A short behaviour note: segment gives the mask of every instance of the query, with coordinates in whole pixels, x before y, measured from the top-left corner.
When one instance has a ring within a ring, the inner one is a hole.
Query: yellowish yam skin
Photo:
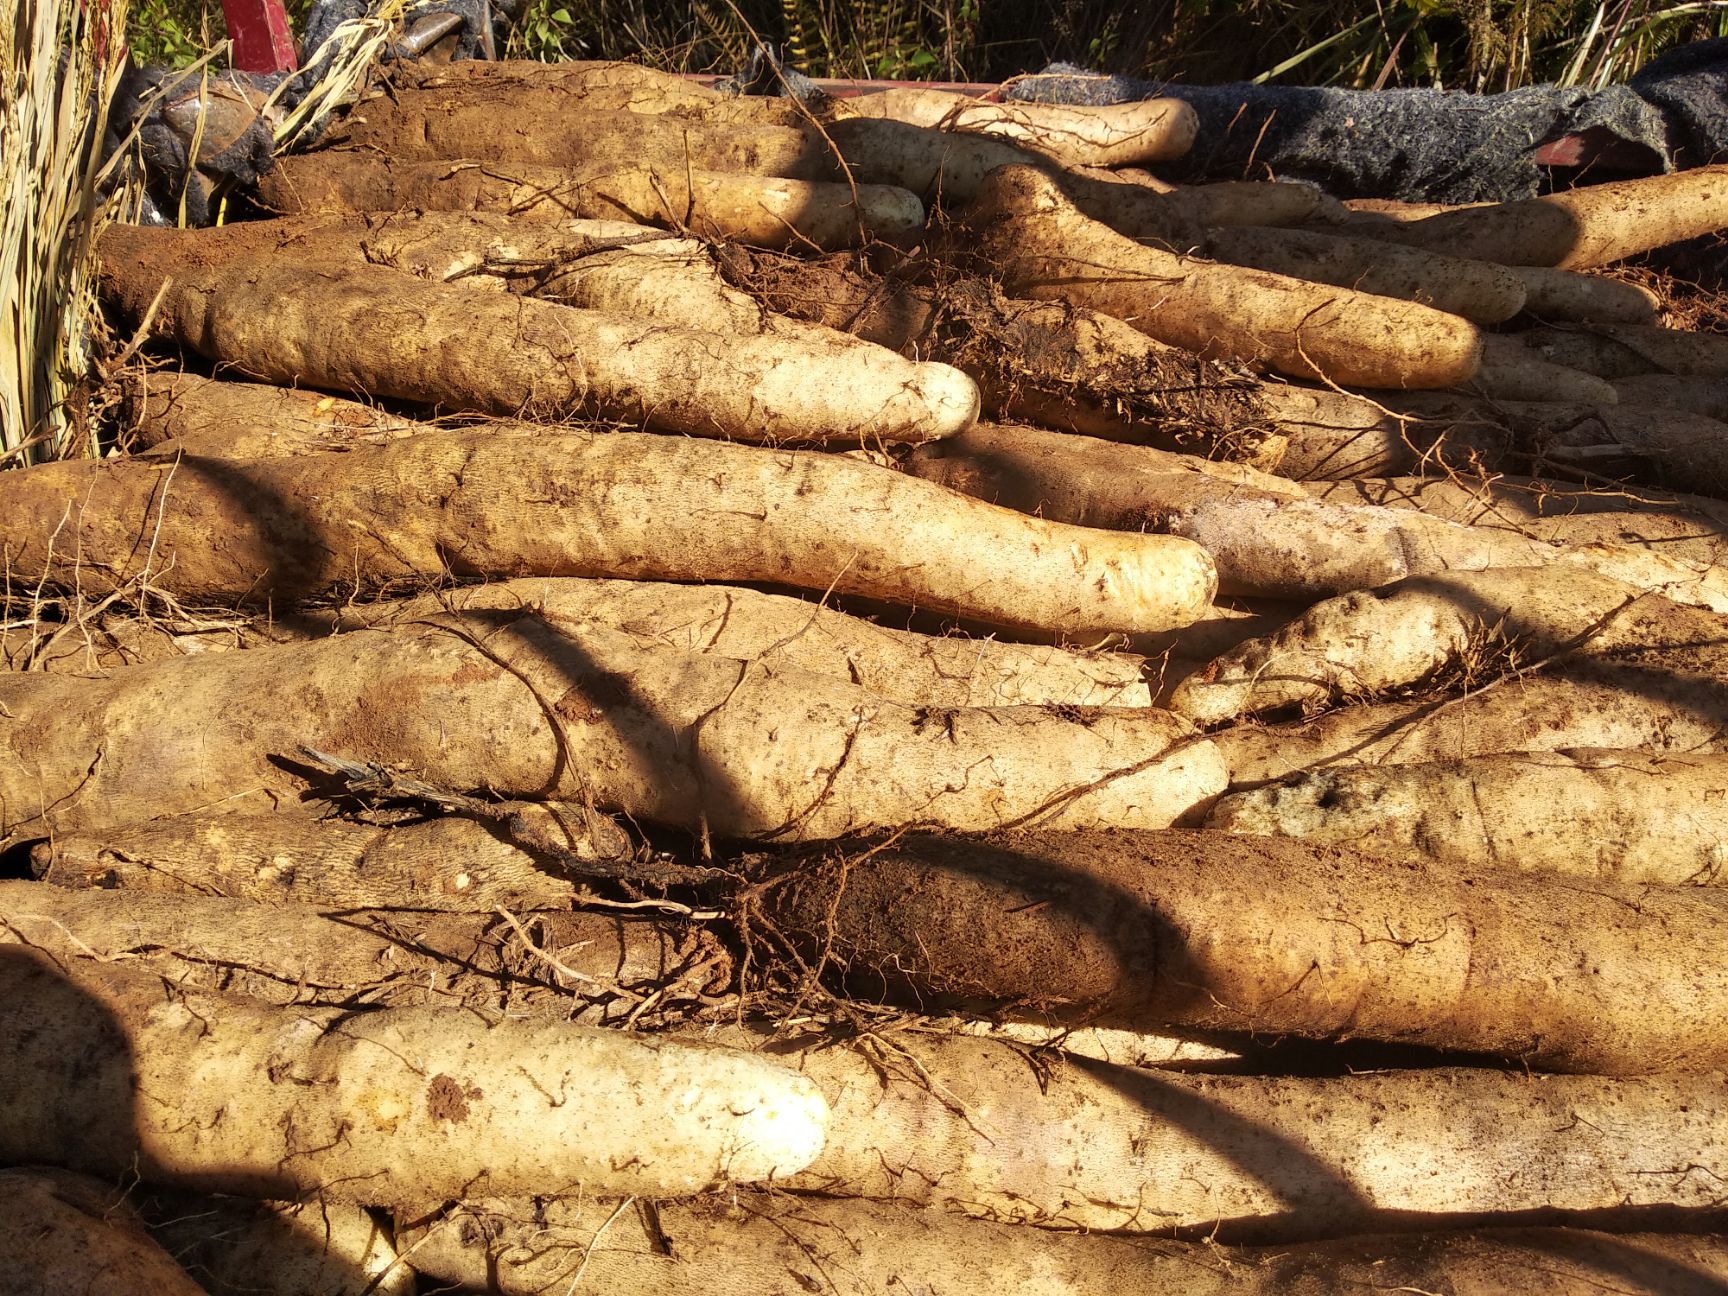
[[[1211,230],[1204,249],[1214,259],[1316,282],[1352,288],[1368,293],[1419,302],[1482,324],[1502,323],[1524,308],[1527,294],[1523,285],[1506,267],[1363,239],[1312,231],[1240,227]]]
[[[1588,186],[1514,202],[1481,205],[1445,211],[1390,229],[1385,236],[1413,246],[1512,265],[1546,266],[1577,270],[1602,266],[1635,254],[1719,230],[1728,222],[1728,164],[1695,168],[1663,175]]]
[[[758,442],[920,440],[953,433],[977,420],[980,398],[975,383],[951,366],[906,360],[890,351],[808,328],[794,336],[766,333],[738,336],[504,295],[463,284],[432,282],[379,265],[359,264],[357,245],[342,259],[300,263],[279,259],[249,264],[221,242],[198,233],[137,228],[104,242],[105,283],[140,320],[163,290],[154,321],[155,330],[247,375],[289,386],[310,386],[420,402],[442,410],[563,419],[588,414],[690,434]],[[212,243],[216,266],[200,265]]]
[[[1445,667],[1468,663],[1480,672],[1505,668],[1509,650],[1525,661],[1542,661],[1556,654],[1608,658],[1669,647],[1691,646],[1720,672],[1723,617],[1710,607],[1680,602],[1692,592],[1680,582],[1630,581],[1641,562],[1668,563],[1635,547],[1609,553],[1588,547],[1560,552],[1558,560],[1539,567],[1500,568],[1413,578],[1376,591],[1355,591],[1321,603],[1270,636],[1251,641],[1223,655],[1177,687],[1171,707],[1203,726],[1292,706],[1313,707],[1337,700],[1368,698],[1428,680]]]
[[[1534,675],[1502,679],[1494,685],[1459,696],[1343,707],[1304,721],[1280,725],[1238,725],[1210,735],[1231,769],[1232,788],[1246,788],[1320,769],[1461,759],[1514,752],[1543,752],[1597,746],[1676,754],[1722,750],[1722,735],[1728,732],[1728,698],[1713,672],[1691,669],[1653,670],[1635,659],[1625,666],[1588,658]]]

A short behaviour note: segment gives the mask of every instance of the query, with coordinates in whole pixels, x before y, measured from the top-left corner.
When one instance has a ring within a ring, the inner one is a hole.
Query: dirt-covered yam
[[[1728,1032],[1721,1027],[1728,974],[1708,951],[1728,924],[1728,896],[1714,888],[1660,887],[1441,866],[1282,838],[1171,830],[1162,832],[1006,833],[968,841],[913,835],[855,850],[837,844],[783,877],[766,894],[767,916],[855,995],[922,1007],[964,1005],[975,1012],[1012,1011],[1105,1025],[1366,1039],[1493,1054],[1541,1069],[1612,1075],[1713,1070],[1728,1057]]]

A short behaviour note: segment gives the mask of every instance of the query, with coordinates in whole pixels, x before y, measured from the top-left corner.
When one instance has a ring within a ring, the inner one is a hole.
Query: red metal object
[[[299,63],[290,23],[282,0],[222,0],[228,34],[231,41],[233,66],[239,71],[265,73],[294,71]]]

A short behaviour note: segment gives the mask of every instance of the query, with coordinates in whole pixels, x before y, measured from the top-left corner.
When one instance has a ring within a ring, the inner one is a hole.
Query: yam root
[[[1215,260],[1255,268],[1290,277],[1356,289],[1361,292],[1418,302],[1481,324],[1496,324],[1511,318],[1526,307],[1526,289],[1505,267],[1371,241],[1304,231],[1241,227],[1210,230],[1204,244],[1205,254]]]
[[[1513,335],[1542,358],[1612,380],[1654,373],[1720,380],[1728,379],[1728,336],[1665,328],[1650,324],[1601,323],[1587,328],[1540,328]]]
[[[1294,484],[1237,469],[1231,481],[1185,456],[1029,428],[980,424],[959,437],[916,451],[906,464],[910,472],[986,500],[1073,525],[1156,531],[1182,536],[1206,547],[1218,567],[1222,594],[1297,599],[1375,588],[1413,575],[1544,563],[1561,557],[1557,549],[1511,532],[1460,525],[1411,512],[1293,498]]]
[[[837,181],[842,178],[834,153],[814,130],[768,123],[764,118],[721,122],[682,115],[612,109],[588,95],[573,101],[558,92],[530,87],[519,89],[506,99],[454,90],[411,90],[369,101],[349,113],[326,142],[400,161],[450,161],[468,158],[574,169],[614,166],[644,166],[671,174],[691,169],[803,180]],[[640,92],[628,91],[612,102],[625,102]]]
[[[1461,695],[1379,704],[1358,704],[1285,725],[1240,725],[1211,735],[1231,772],[1232,788],[1249,787],[1319,769],[1466,759],[1483,755],[1608,747],[1677,754],[1720,750],[1728,725],[1728,693],[1708,670],[1657,666],[1648,653],[1623,664],[1591,658],[1568,661],[1537,674],[1508,677]]]
[[[1721,616],[1567,563],[1543,568],[1515,568],[1414,578],[1375,592],[1354,592],[1319,604],[1271,637],[1243,645],[1179,685],[1169,705],[1203,725],[1298,705],[1312,707],[1343,698],[1368,698],[1428,681],[1445,668],[1468,663],[1480,676],[1519,662],[1539,662],[1556,656],[1610,658],[1623,663],[1642,653],[1646,671],[1664,664],[1650,653],[1689,646],[1715,670],[1724,623]]]
[[[91,835],[64,834],[38,844],[31,854],[34,875],[61,886],[200,894],[336,908],[406,906],[431,911],[488,912],[499,907],[517,910],[568,909],[579,894],[576,883],[524,841],[512,840],[504,827],[457,815],[392,825],[275,815],[191,815],[120,826]],[[578,859],[619,860],[630,843],[610,820],[577,807],[523,806],[514,812],[528,814],[544,832],[562,828],[560,847]],[[596,849],[594,825],[605,824],[604,849]]]
[[[281,1006],[426,1008],[461,1007],[616,1026],[651,995],[676,1018],[702,996],[730,986],[732,958],[712,935],[667,921],[584,912],[432,913],[418,909],[418,895],[404,889],[386,908],[315,910],[304,903],[302,887],[283,905],[209,894],[73,889],[42,882],[0,881],[0,943],[31,948],[63,964],[91,959],[127,965],[180,989],[230,993]],[[295,835],[291,823],[284,838],[292,851]],[[224,841],[212,832],[205,837],[218,848]]]
[[[1283,449],[1253,380],[1236,368],[1170,347],[1109,316],[1057,302],[1033,302],[1005,297],[985,279],[944,273],[935,285],[872,275],[836,258],[815,263],[731,248],[719,260],[728,279],[778,312],[849,332],[904,353],[940,359],[976,377],[987,409],[1109,439],[1203,449],[1220,456],[1274,465]]]
[[[0,997],[0,1064],[14,1096],[0,1125],[0,1147],[8,1160],[54,1162],[103,1174],[136,1174],[148,1181],[282,1200],[310,1193],[369,1204],[501,1190],[510,1193],[591,1191],[684,1193],[730,1181],[780,1178],[808,1162],[823,1144],[827,1106],[810,1082],[767,1060],[733,1051],[545,1020],[490,1019],[474,1011],[283,1009],[228,996],[170,989],[156,976],[86,959],[62,966],[20,947],[0,950],[6,993]]]
[[[891,1291],[1037,1291],[1043,1296],[1176,1296],[1319,1296],[1342,1285],[1476,1294],[1515,1284],[1547,1296],[1596,1296],[1607,1282],[1628,1296],[1705,1296],[1728,1275],[1728,1243],[1716,1236],[1595,1233],[1577,1229],[1536,1228],[1361,1237],[1269,1247],[1220,1246],[1214,1242],[1060,1233],[962,1217],[900,1203],[743,1193],[729,1200],[713,1197],[645,1206],[629,1203],[489,1199],[398,1218],[401,1235],[421,1272],[442,1282],[524,1296],[550,1291],[629,1296],[865,1296]]]
[[[124,1193],[103,1180],[56,1170],[37,1168],[0,1169],[0,1254],[6,1255],[7,1283],[16,1291],[41,1296],[86,1296],[97,1291],[117,1296],[205,1296],[205,1291],[148,1233],[126,1201]]]
[[[454,433],[345,454],[249,462],[201,460],[58,463],[0,477],[0,547],[13,582],[57,581],[92,589],[146,577],[165,591],[254,600],[457,576],[608,575],[639,579],[769,583],[850,593],[1048,634],[1152,633],[1191,623],[1209,607],[1217,577],[1206,551],[1177,537],[1130,535],[1044,523],[851,458],[624,433],[594,435],[565,431],[533,439]]]
[[[1223,788],[1223,765],[1184,720],[1154,709],[934,708],[887,702],[849,683],[811,673],[683,653],[599,628],[566,635],[530,613],[479,613],[329,640],[141,666],[99,681],[36,675],[0,677],[0,841],[103,828],[220,805],[228,814],[295,806],[305,792],[305,749],[417,772],[426,783],[461,793],[583,802],[705,834],[801,841],[922,821],[968,831],[1012,823],[1168,825],[1193,812]]]
[[[857,182],[912,193],[929,205],[955,207],[973,200],[988,173],[1002,166],[1036,166],[1044,162],[1036,153],[1004,139],[965,132],[936,130],[888,119],[855,118],[833,121],[826,130]]]
[[[1253,181],[1223,181],[1197,185],[1171,186],[1140,172],[1134,183],[1088,180],[1067,174],[1059,178],[1067,195],[1089,216],[1130,237],[1155,240],[1176,249],[1187,245],[1182,238],[1199,238],[1202,232],[1231,227],[1284,227],[1322,220],[1329,200],[1317,186],[1300,183]]]
[[[1069,166],[1112,167],[1171,160],[1187,153],[1199,125],[1196,113],[1180,99],[1151,99],[1115,105],[1073,106],[1032,102],[983,102],[960,94],[934,89],[906,88],[859,96],[841,103],[843,115],[890,119],[927,128],[983,133],[1022,143]]]
[[[1585,186],[1521,201],[1460,208],[1396,227],[1396,241],[1448,254],[1508,264],[1587,269],[1721,229],[1728,211],[1728,166],[1708,166],[1650,177]]]
[[[325,1199],[307,1203],[261,1202],[204,1194],[158,1190],[146,1193],[141,1203],[151,1235],[183,1264],[209,1296],[414,1296],[416,1271],[401,1257],[388,1225],[363,1206]]]
[[[1534,540],[1563,545],[1613,544],[1650,546],[1687,561],[1712,564],[1728,556],[1728,513],[1720,501],[1650,490],[1619,488],[1588,489],[1551,481],[1507,475],[1474,478],[1452,475],[1429,478],[1411,477],[1304,483],[1313,498],[1344,504],[1363,504],[1417,511],[1442,520],[1515,532]]]
[[[560,419],[586,413],[692,434],[752,441],[893,439],[951,434],[976,419],[979,398],[974,383],[949,366],[915,364],[882,349],[768,337],[732,338],[495,294],[460,284],[433,284],[381,266],[305,266],[281,261],[198,268],[199,233],[136,228],[111,233],[104,243],[104,284],[130,315],[141,320],[166,283],[154,321],[155,331],[254,378],[419,402],[445,410]]]
[[[1231,794],[1215,805],[1206,826],[1227,831],[1290,837],[1378,851],[1396,850],[1458,868],[1500,868],[1666,886],[1727,883],[1722,805],[1728,758],[1716,755],[1653,755],[1619,749],[1571,749],[1564,752],[1482,756],[1460,761],[1320,771],[1282,785]]]
[[[1602,276],[1538,266],[1514,266],[1505,268],[1524,285],[1526,291],[1525,312],[1536,319],[1553,322],[1571,321],[1651,324],[1656,321],[1659,305],[1657,295],[1641,285]]]
[[[926,214],[916,195],[896,187],[760,177],[679,167],[664,171],[627,163],[603,168],[561,168],[514,162],[400,162],[366,153],[334,152],[283,156],[258,183],[258,199],[267,210],[280,214],[425,210],[500,212],[530,221],[559,222],[572,218],[607,219],[693,230],[697,234],[773,248],[845,248],[875,239],[893,242],[911,236],[923,227]]]
[[[1281,475],[1297,480],[1342,480],[1433,470],[1480,472],[1500,466],[1511,451],[1515,439],[1511,430],[1492,411],[1450,401],[1443,408],[1405,414],[1379,403],[1341,392],[1296,385],[1265,383],[1260,390],[1262,409],[1285,443],[1277,469]]]
[[[1728,378],[1688,377],[1669,374],[1636,374],[1614,379],[1613,385],[1621,401],[1628,404],[1684,410],[1728,425]]]
[[[1545,359],[1516,335],[1488,335],[1483,338],[1482,361],[1476,373],[1466,386],[1466,390],[1497,400],[1534,402],[1547,401],[1580,405],[1616,405],[1619,398],[1612,384],[1594,374]]]
[[[641,639],[683,651],[752,662],[770,669],[789,667],[845,679],[881,697],[914,705],[950,707],[1053,706],[1143,707],[1151,701],[1139,656],[1119,652],[1092,652],[961,636],[936,637],[887,627],[804,600],[721,584],[679,585],[648,581],[527,580],[501,582],[368,605],[349,604],[324,617],[330,631],[401,625],[437,613],[530,610],[553,626],[577,635],[586,627],[620,628]]]
[[[1030,168],[1008,167],[994,172],[965,218],[974,255],[1000,270],[1011,293],[1041,299],[1058,299],[1113,315],[1158,339],[1209,357],[1228,357],[1300,377],[1325,377],[1331,382],[1393,388],[1448,387],[1467,381],[1477,369],[1481,349],[1478,331],[1466,321],[1420,305],[1176,255],[1136,243],[1082,214],[1049,178]]]
[[[93,626],[64,623],[0,632],[0,668],[94,674],[145,661],[309,640],[364,627],[389,627],[452,611],[529,611],[576,633],[585,625],[613,628],[684,651],[807,670],[851,681],[879,696],[916,705],[954,707],[1033,705],[1137,707],[1150,702],[1142,657],[1120,651],[1092,652],[958,635],[935,636],[894,629],[801,599],[728,585],[528,578],[425,594],[237,621],[211,617],[209,624],[182,629],[154,618],[101,617]]]
[[[829,1097],[832,1116],[823,1155],[785,1186],[830,1195],[881,1198],[1050,1228],[1196,1236],[1228,1243],[1327,1236],[1374,1228],[1483,1224],[1508,1214],[1548,1221],[1623,1219],[1680,1228],[1713,1224],[1721,1203],[1711,1189],[1672,1172],[1628,1195],[1643,1168],[1718,1164],[1723,1143],[1709,1116],[1721,1106],[1717,1076],[1677,1076],[1616,1081],[1580,1076],[1531,1078],[1480,1070],[1387,1071],[1332,1079],[1180,1075],[1055,1056],[1041,1066],[1013,1046],[953,1038],[901,1037],[868,1055],[842,1048],[771,1046],[769,1052],[808,1074]],[[1507,1156],[1548,1173],[1506,1175]]]
[[[767,894],[768,916],[777,928],[823,959],[853,994],[895,1002],[1038,1013],[1107,1025],[1361,1038],[1499,1055],[1542,1069],[1620,1076],[1718,1068],[1728,1049],[1720,1023],[1728,976],[1708,951],[1728,921],[1728,897],[1711,888],[1657,888],[1489,871],[1458,871],[1281,838],[1173,830],[1153,833],[1012,833],[965,841],[908,835],[861,852],[834,847],[780,879]]]
[[[386,444],[427,430],[427,425],[366,404],[317,392],[273,385],[211,379],[190,373],[165,372],[141,375],[128,385],[128,432],[134,449],[240,459],[346,450],[357,446]]]

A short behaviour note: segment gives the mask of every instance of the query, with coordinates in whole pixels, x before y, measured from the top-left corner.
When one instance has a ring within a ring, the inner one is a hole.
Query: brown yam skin
[[[1010,167],[995,171],[966,218],[974,255],[1002,272],[1009,292],[1040,299],[1058,299],[1116,316],[1158,339],[1209,357],[1228,356],[1291,375],[1373,387],[1412,388],[1456,386],[1476,373],[1481,349],[1479,333],[1469,322],[1420,305],[1179,256],[1139,244],[1082,215],[1051,180],[1030,168]]]
[[[728,247],[719,262],[729,280],[777,312],[845,331],[904,353],[952,364],[977,378],[986,408],[997,414],[1108,439],[1199,451],[1272,469],[1282,452],[1282,440],[1270,414],[1262,413],[1260,385],[1238,368],[1165,345],[1112,317],[1059,302],[1034,302],[1007,297],[986,279],[945,272],[936,285],[867,274],[845,256],[815,261]]]
[[[862,856],[838,850],[804,864],[769,894],[772,920],[810,947],[820,946],[856,993],[921,1005],[962,1002],[988,1009],[1008,1006],[1108,1024],[1360,1037],[1496,1054],[1546,1069],[1616,1076],[1720,1068],[1728,1058],[1728,972],[1710,951],[1728,932],[1728,898],[1694,889],[1621,888],[1593,880],[1579,886],[1512,875],[1452,873],[1279,839],[1171,831],[1159,833],[1008,834],[967,842],[908,836]]]

